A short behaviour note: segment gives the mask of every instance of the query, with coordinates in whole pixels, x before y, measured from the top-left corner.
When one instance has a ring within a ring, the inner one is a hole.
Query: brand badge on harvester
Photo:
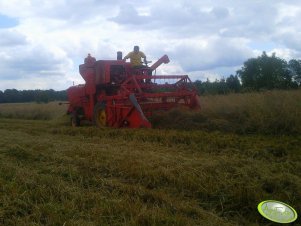
[[[277,201],[273,200],[262,201],[258,206],[258,210],[261,215],[271,221],[279,223],[289,223],[294,222],[297,218],[297,212],[290,206],[282,202]]]

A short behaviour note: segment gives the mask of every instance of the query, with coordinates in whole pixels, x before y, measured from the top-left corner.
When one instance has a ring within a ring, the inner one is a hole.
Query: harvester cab
[[[117,60],[97,60],[87,61],[83,64],[79,65],[79,71],[85,82],[85,84],[70,87],[67,91],[69,102],[68,112],[71,116],[71,122],[73,126],[79,126],[82,120],[87,120],[92,122],[99,127],[107,126],[112,127],[123,127],[136,128],[145,127],[150,128],[151,124],[148,119],[156,110],[168,110],[180,106],[184,106],[195,109],[200,109],[197,93],[188,76],[186,75],[151,75],[161,64],[170,62],[166,54],[149,67],[145,66],[140,68],[132,68],[130,64],[121,60],[120,53],[117,53]]]

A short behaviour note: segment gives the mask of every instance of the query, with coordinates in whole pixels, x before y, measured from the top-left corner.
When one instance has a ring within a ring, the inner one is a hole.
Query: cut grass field
[[[277,130],[282,133],[277,134],[273,127],[264,127],[264,121],[252,130],[238,130],[237,124],[231,124],[232,113],[240,114],[239,110],[246,109],[257,111],[247,104],[249,100],[257,108],[266,97],[255,94],[242,94],[238,95],[203,97],[203,113],[184,113],[176,111],[169,113],[173,117],[183,121],[178,122],[183,128],[176,128],[176,123],[170,125],[162,120],[161,128],[132,130],[128,129],[100,129],[90,126],[71,128],[66,117],[61,115],[52,116],[47,120],[30,120],[20,117],[0,118],[0,224],[7,225],[247,225],[276,225],[261,217],[257,210],[258,203],[264,200],[273,199],[285,202],[294,207],[300,215],[301,205],[301,135],[298,125],[291,125],[291,134],[281,128]],[[296,102],[300,96],[297,92],[292,92],[293,99],[286,100],[294,105],[287,105],[292,109],[299,109],[300,105]],[[273,100],[283,100],[278,95],[290,96],[289,92],[279,93],[263,93],[262,95],[272,95]],[[248,116],[239,126],[247,125],[246,121],[251,120]],[[290,118],[298,122],[293,116],[300,114],[297,110]],[[207,127],[215,122],[217,126],[213,129]],[[259,112],[266,114],[270,111],[266,109]],[[6,107],[0,104],[0,112]],[[237,104],[239,98],[244,106]],[[226,129],[225,125],[231,125],[231,129]],[[267,128],[262,133],[259,128]],[[299,219],[294,225],[301,224]],[[283,110],[283,115],[290,113]],[[258,113],[257,118],[264,117]],[[269,103],[271,107],[277,103]],[[51,105],[54,110],[57,105]]]
[[[35,120],[51,120],[59,118],[66,113],[66,106],[68,105],[59,105],[59,102],[51,102],[46,104],[44,103],[14,103],[0,104],[0,118],[24,119]]]

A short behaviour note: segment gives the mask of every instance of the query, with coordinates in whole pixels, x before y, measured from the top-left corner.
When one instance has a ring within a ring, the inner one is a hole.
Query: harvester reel
[[[105,127],[107,123],[106,124],[107,118],[105,108],[106,108],[105,103],[97,103],[94,108],[93,120],[95,125],[98,127]]]

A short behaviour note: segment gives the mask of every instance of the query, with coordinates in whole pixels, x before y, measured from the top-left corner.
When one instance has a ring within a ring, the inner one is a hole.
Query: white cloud
[[[290,59],[300,58],[301,56],[299,52],[286,48],[274,48],[276,49],[272,49],[272,50],[267,52],[267,53],[270,57],[274,52],[276,55],[276,56],[286,60],[287,61],[292,60]]]
[[[0,47],[3,48],[12,48],[19,45],[24,45],[27,43],[26,36],[19,32],[14,29],[0,29],[0,38],[1,36],[0,43]]]
[[[210,38],[205,38],[198,40],[188,42],[188,41],[175,46],[174,50],[172,52],[172,56],[178,60],[178,63],[182,65],[185,71],[193,71],[213,69],[219,67],[228,66],[228,67],[242,64],[244,60],[253,55],[252,50],[246,47],[246,40],[242,39],[232,39],[216,37],[212,37]]]
[[[125,2],[120,0],[89,0],[85,1],[77,0],[64,1],[58,0],[0,0],[0,14],[16,20],[18,24],[13,27],[0,29],[0,90],[11,88],[24,89],[41,88],[65,89],[73,83],[83,82],[78,72],[78,64],[82,63],[88,51],[98,59],[115,59],[117,50],[121,50],[125,54],[133,49],[133,45],[139,45],[149,59],[155,61],[164,54],[168,54],[171,62],[158,68],[157,73],[170,74],[188,74],[194,79],[207,79],[214,80],[220,76],[232,75],[248,58],[260,55],[265,49],[268,53],[275,52],[277,56],[287,59],[301,57],[301,26],[298,22],[301,18],[301,8],[298,0],[289,1],[273,0],[262,1],[254,0],[236,1],[232,0],[226,1],[219,0],[189,1],[180,0],[172,1],[150,0],[141,1],[133,0]]]

